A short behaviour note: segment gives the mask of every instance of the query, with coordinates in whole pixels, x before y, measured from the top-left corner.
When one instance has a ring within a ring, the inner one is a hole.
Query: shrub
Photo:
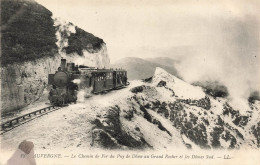
[[[104,43],[103,40],[97,37],[96,37],[92,34],[85,31],[81,29],[76,26],[75,28],[76,32],[77,33],[72,33],[68,38],[68,46],[64,48],[67,54],[74,53],[76,53],[82,56],[83,54],[83,49],[87,50],[90,52],[92,51],[89,49],[94,49],[92,50],[97,51],[101,48],[101,44]]]

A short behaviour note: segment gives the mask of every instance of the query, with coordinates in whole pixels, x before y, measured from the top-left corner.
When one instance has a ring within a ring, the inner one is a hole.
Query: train
[[[93,67],[82,65],[75,65],[75,63],[67,63],[66,59],[61,59],[61,63],[57,70],[55,74],[48,74],[48,82],[49,86],[51,86],[48,98],[51,104],[57,106],[61,106],[66,105],[70,103],[76,103],[78,98],[77,97],[78,91],[82,89],[89,89],[92,94],[104,93],[109,91],[126,87],[129,83],[127,80],[127,71],[123,69],[104,69],[106,68],[101,69]]]

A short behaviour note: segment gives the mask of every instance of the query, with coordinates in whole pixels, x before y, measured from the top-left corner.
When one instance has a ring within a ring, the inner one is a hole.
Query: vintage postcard
[[[79,0],[1,0],[1,101],[0,164],[13,165],[21,165],[122,164],[140,165],[147,164],[175,164],[202,165],[206,164],[241,165],[255,165],[260,164],[260,53],[260,2],[256,0],[222,0],[218,1],[208,0]]]

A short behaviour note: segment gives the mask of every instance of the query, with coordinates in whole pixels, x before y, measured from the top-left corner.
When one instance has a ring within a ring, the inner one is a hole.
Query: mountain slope
[[[119,102],[111,108],[117,111],[120,125],[121,125],[120,132],[129,132],[128,136],[143,138],[140,142],[145,149],[146,146],[158,149],[174,147],[199,148],[205,149],[216,148],[224,149],[255,148],[260,148],[260,119],[259,112],[260,102],[256,100],[255,104],[246,102],[250,110],[244,112],[243,107],[236,105],[239,109],[233,108],[227,99],[221,98],[214,98],[204,93],[202,88],[190,85],[165,71],[161,68],[157,68],[153,77],[151,83],[143,83],[131,89],[132,94],[126,93],[127,97],[121,98]],[[120,142],[121,138],[109,133],[113,127],[107,127],[102,123],[94,139],[98,144],[104,147],[109,147],[102,143],[112,137],[116,139],[114,148],[122,148],[122,146],[135,147],[135,145],[125,145]],[[110,136],[104,137],[101,132],[109,135]],[[152,131],[147,134],[147,130]],[[157,131],[162,132],[157,135]],[[102,116],[99,120],[103,121]],[[144,119],[147,121],[139,122]],[[107,113],[112,110],[110,109]]]
[[[171,58],[167,57],[157,57],[153,58],[147,58],[144,60],[151,61],[149,62],[160,64],[164,66],[172,67],[174,64],[180,62],[178,61],[177,61]]]
[[[178,73],[173,64],[171,65],[169,65],[169,63],[166,65],[154,62],[156,61],[156,58],[152,59],[148,59],[148,60],[140,58],[134,57],[127,57],[125,58],[124,58],[111,65],[111,67],[116,68],[123,68],[127,70],[128,72],[128,76],[129,80],[131,80],[144,79],[152,76],[154,72],[156,67],[160,67],[166,70],[170,73],[176,76],[179,76]],[[160,62],[161,61],[162,63],[162,60],[158,61]]]

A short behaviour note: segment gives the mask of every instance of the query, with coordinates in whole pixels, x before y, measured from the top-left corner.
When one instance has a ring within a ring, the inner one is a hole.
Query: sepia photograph
[[[61,0],[1,0],[1,47],[0,51],[1,69],[1,96],[0,165],[57,165],[122,164],[141,165],[170,164],[193,165],[215,164],[232,165],[260,165],[260,18],[260,2],[256,0],[222,0],[218,1],[210,0]]]

